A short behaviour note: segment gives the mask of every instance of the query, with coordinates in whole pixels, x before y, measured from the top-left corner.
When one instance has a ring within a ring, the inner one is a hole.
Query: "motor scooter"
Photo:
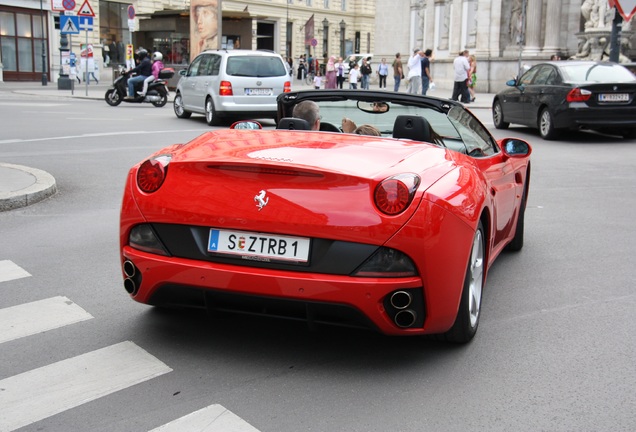
[[[170,68],[165,68],[160,71],[159,78],[152,81],[149,85],[145,96],[138,95],[136,91],[141,91],[143,86],[143,82],[137,83],[135,87],[135,95],[134,99],[125,99],[128,93],[128,80],[132,72],[125,70],[124,66],[119,66],[119,72],[120,76],[114,81],[112,87],[108,89],[105,95],[105,101],[111,106],[118,106],[121,102],[138,103],[151,103],[156,107],[162,107],[167,104],[169,91],[166,80],[174,76],[174,69]]]

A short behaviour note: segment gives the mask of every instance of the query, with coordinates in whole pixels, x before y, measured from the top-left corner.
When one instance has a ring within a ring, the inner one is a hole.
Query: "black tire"
[[[206,123],[210,126],[216,126],[220,124],[218,117],[215,110],[213,101],[209,96],[206,100],[205,105],[205,111]]]
[[[554,127],[554,123],[553,118],[550,112],[547,107],[541,110],[539,118],[539,122],[538,126],[540,135],[544,140],[553,140],[557,138],[559,134],[557,130]]]
[[[116,89],[109,89],[105,94],[105,102],[111,106],[117,106],[122,102],[122,98],[120,94],[118,93]]]
[[[494,126],[498,129],[506,129],[509,127],[510,123],[504,121],[503,108],[499,100],[496,100],[493,105],[492,111]]]
[[[161,90],[158,90],[159,95],[161,99],[160,100],[156,102],[152,102],[152,104],[156,107],[160,108],[165,106],[167,104],[168,100],[168,96],[165,91]]]
[[[186,119],[190,118],[192,113],[191,112],[184,109],[182,97],[180,93],[176,93],[174,101],[173,103],[173,107],[175,114],[178,118]]]
[[[524,242],[524,227],[525,213],[527,200],[529,181],[530,180],[529,175],[530,173],[528,168],[528,172],[526,176],[526,181],[524,187],[522,198],[520,205],[515,234],[511,242],[506,246],[506,250],[511,251],[519,251],[523,248]]]
[[[460,305],[455,322],[449,331],[442,336],[446,341],[458,343],[467,343],[473,338],[477,330],[481,313],[481,302],[484,285],[486,269],[485,239],[483,226],[480,222],[475,232],[465,278]]]

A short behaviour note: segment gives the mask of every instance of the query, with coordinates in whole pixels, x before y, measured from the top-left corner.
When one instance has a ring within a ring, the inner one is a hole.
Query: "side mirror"
[[[512,79],[506,82],[507,87],[508,86],[512,87],[516,87],[517,84],[516,79]]]
[[[262,125],[258,122],[254,121],[237,121],[230,126],[230,129],[254,130],[262,129]]]
[[[502,151],[506,156],[514,158],[515,157],[525,157],[531,154],[532,150],[530,145],[525,141],[520,139],[512,138],[506,138],[500,142],[500,144]]]
[[[179,71],[179,75],[182,76],[186,76],[187,72],[187,69],[183,69]]]

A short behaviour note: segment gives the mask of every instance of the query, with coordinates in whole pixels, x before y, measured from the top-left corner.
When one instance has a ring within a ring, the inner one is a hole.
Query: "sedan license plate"
[[[273,95],[273,89],[271,88],[245,88],[245,94],[248,95],[269,96]]]
[[[602,102],[625,102],[629,101],[629,94],[623,94],[625,93],[620,94],[616,93],[617,94],[599,94],[599,101]]]
[[[310,239],[298,237],[229,230],[210,229],[208,245],[208,251],[215,253],[240,256],[241,258],[268,262],[276,260],[290,261],[302,263],[306,263],[308,260],[310,245]]]

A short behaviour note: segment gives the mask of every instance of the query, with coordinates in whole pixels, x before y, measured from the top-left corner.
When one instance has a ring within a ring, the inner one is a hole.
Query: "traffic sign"
[[[79,34],[80,30],[79,25],[79,17],[75,16],[64,15],[60,15],[60,34]]]
[[[96,15],[95,14],[91,6],[88,1],[89,0],[85,0],[80,9],[77,15],[82,16],[93,17]]]
[[[79,26],[80,30],[88,31],[92,31],[93,29],[93,17],[92,17],[80,16],[82,17],[78,17],[79,21]]]
[[[625,21],[625,22],[629,22],[632,17],[636,14],[636,0],[609,0],[610,7],[616,7],[616,8]]]
[[[312,40],[311,38],[311,45],[312,47],[316,47],[318,43],[317,39],[313,38]]]
[[[75,6],[76,8],[76,4],[75,0],[62,0],[62,7],[66,10],[74,10]]]
[[[131,20],[135,18],[135,10],[133,5],[129,5],[127,9],[128,17]]]
[[[52,11],[61,12],[65,10],[64,6],[63,5],[63,0],[51,0],[51,9]]]

